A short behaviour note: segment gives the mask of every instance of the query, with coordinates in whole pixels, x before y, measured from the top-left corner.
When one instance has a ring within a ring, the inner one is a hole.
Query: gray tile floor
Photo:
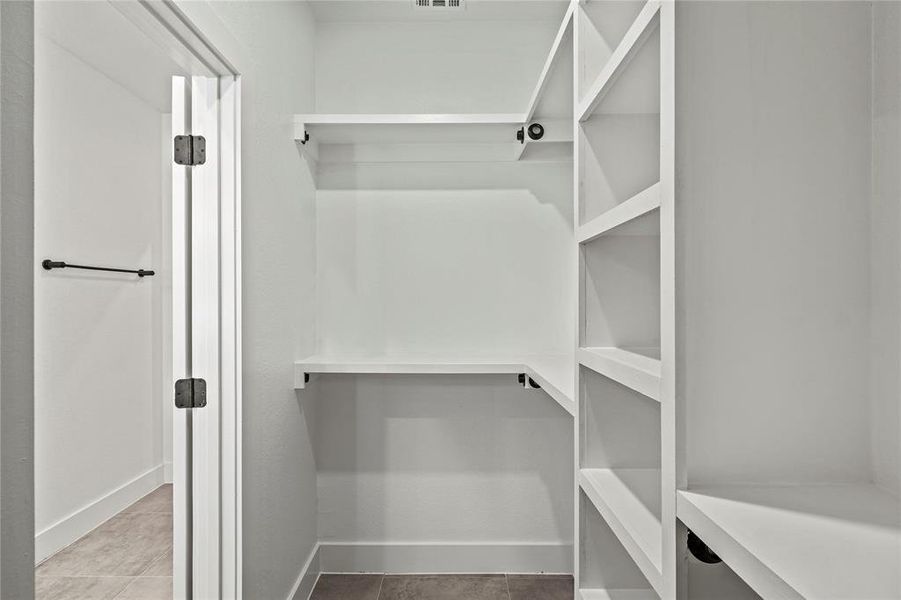
[[[371,575],[367,574],[325,575],[320,576],[310,600],[573,600],[573,576],[565,575]]]
[[[39,565],[35,571],[36,600],[95,600],[118,599],[167,600],[172,598],[172,485],[163,485]]]

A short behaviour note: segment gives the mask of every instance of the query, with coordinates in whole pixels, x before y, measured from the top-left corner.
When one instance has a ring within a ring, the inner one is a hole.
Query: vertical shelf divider
[[[658,20],[660,41],[659,184],[655,185],[659,198],[660,272],[660,458],[661,578],[653,585],[657,592],[646,590],[650,598],[657,595],[668,600],[685,597],[686,576],[678,572],[680,561],[679,529],[676,518],[676,492],[685,487],[682,410],[677,404],[676,392],[675,259],[675,8],[673,0],[652,0],[647,2],[630,30],[635,44],[641,44],[647,35],[638,21],[652,22],[655,16]],[[596,597],[606,591],[583,589],[582,574],[589,572],[589,564],[582,564],[587,541],[583,539],[585,518],[581,498],[580,478],[588,433],[584,424],[585,404],[587,397],[581,366],[577,359],[574,372],[575,384],[574,455],[575,459],[574,526],[574,574],[576,598]],[[576,6],[573,15],[574,89],[573,148],[574,189],[573,208],[574,226],[577,232],[582,224],[582,176],[591,157],[583,149],[582,121],[590,118],[590,110],[597,102],[579,97],[581,68],[585,60],[582,33],[587,18],[583,8],[584,0],[572,0]],[[598,235],[574,240],[577,279],[576,336],[576,356],[583,343],[586,320],[586,259],[582,246],[607,233],[602,230]],[[620,48],[618,52],[632,55],[636,47]],[[624,71],[629,69],[629,63],[617,66]]]

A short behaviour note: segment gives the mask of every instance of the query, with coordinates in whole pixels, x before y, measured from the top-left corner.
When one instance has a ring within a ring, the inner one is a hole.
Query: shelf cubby
[[[614,0],[612,1],[579,3],[580,16],[579,41],[579,100],[583,101],[601,75],[613,65],[619,65],[625,62],[621,57],[631,54],[631,50],[644,27],[636,26],[636,20],[650,7],[659,7],[659,0]]]
[[[641,217],[604,235],[597,236],[581,246],[582,266],[581,289],[582,312],[579,360],[585,365],[605,373],[623,384],[640,383],[638,390],[653,398],[658,399],[660,371],[660,257],[659,210],[652,210]]]
[[[578,108],[580,124],[578,135],[579,151],[579,184],[580,204],[579,225],[584,226],[608,212],[633,199],[642,199],[642,194],[660,181],[660,124],[659,31],[653,30],[640,48],[636,49],[633,61],[623,73],[602,90],[604,94],[594,101],[585,103]]]
[[[579,417],[581,448],[579,455],[579,484],[592,506],[604,519],[616,537],[653,587],[660,592],[662,577],[661,477],[660,405],[641,394],[585,367],[581,367]]]
[[[580,510],[580,573],[577,585],[584,600],[649,600],[659,598],[651,585],[622,545],[610,527],[594,506],[591,500],[583,491],[579,493]]]

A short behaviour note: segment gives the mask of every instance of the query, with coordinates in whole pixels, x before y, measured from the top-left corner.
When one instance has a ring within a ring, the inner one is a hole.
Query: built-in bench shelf
[[[678,515],[680,520],[728,564],[730,568],[764,598],[821,598],[848,599],[901,597],[901,504],[897,498],[871,485],[737,485],[701,488],[678,492]]]

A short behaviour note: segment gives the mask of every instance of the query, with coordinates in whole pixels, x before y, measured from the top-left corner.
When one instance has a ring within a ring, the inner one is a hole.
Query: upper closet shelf
[[[528,357],[492,358],[475,358],[419,356],[367,357],[335,357],[313,356],[295,363],[295,389],[305,388],[307,375],[321,373],[364,374],[526,374],[570,414],[574,415],[574,368],[572,360],[559,355],[533,356]]]
[[[524,155],[520,148],[529,135],[523,128],[526,115],[522,113],[497,114],[319,114],[295,115],[294,122],[295,131],[294,136],[305,156],[324,163],[463,162],[514,162]],[[564,119],[539,120],[545,131],[539,141],[542,145],[564,142],[571,146],[573,127]],[[522,129],[522,142],[517,136]]]
[[[897,498],[871,485],[803,485],[781,486],[745,485],[702,488],[678,492],[678,518],[696,534],[763,598],[803,599],[824,598],[838,599],[901,598],[901,505]]]
[[[577,109],[578,120],[583,121],[589,118],[610,90],[617,79],[625,70],[629,63],[636,55],[650,35],[656,30],[659,23],[659,11],[662,0],[648,0],[599,74],[589,88]]]
[[[566,114],[543,114],[539,107],[548,98],[550,90],[571,89],[571,74],[563,85],[560,69],[561,59],[571,51],[571,34],[575,5],[569,3],[524,112],[473,114],[301,114],[294,116],[294,136],[304,157],[311,160],[315,171],[315,163],[332,164],[453,162],[568,161],[573,157],[573,130],[571,118],[571,98],[564,103],[567,107]]]

